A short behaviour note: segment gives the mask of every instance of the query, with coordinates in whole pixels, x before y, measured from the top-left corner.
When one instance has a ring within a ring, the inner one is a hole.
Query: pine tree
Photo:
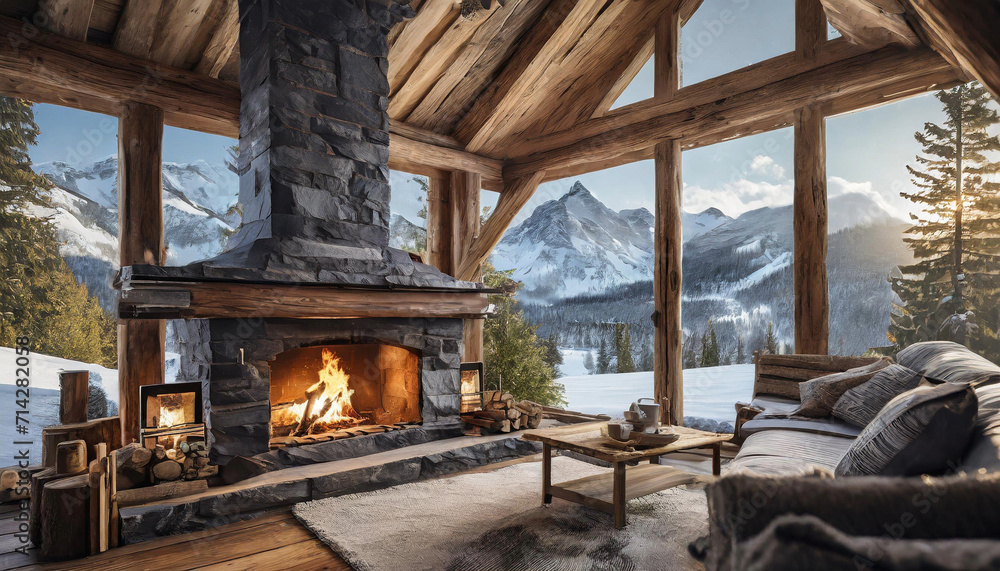
[[[596,366],[594,358],[592,351],[587,351],[584,358],[584,366],[590,375],[594,375],[596,372],[595,370]]]
[[[901,194],[920,209],[911,216],[913,224],[904,240],[914,253],[917,263],[900,268],[904,277],[893,280],[893,288],[904,303],[901,315],[893,317],[888,337],[899,349],[923,340],[948,339],[965,345],[982,354],[995,357],[999,348],[997,338],[997,305],[1000,289],[1000,229],[996,220],[996,210],[1000,203],[1000,184],[996,180],[1000,165],[994,158],[1000,148],[1000,137],[988,133],[1000,123],[1000,115],[990,106],[991,96],[981,85],[973,83],[937,93],[937,97],[942,103],[947,118],[942,125],[926,123],[924,131],[915,135],[924,152],[916,157],[917,165],[907,167],[918,190]]]
[[[693,336],[689,336],[683,343],[682,360],[682,365],[683,369],[693,369],[698,368],[698,356],[693,346],[694,344],[694,340]]]
[[[498,387],[502,377],[503,389],[518,398],[530,400],[543,404],[556,406],[565,404],[563,386],[555,381],[558,372],[546,360],[546,350],[536,333],[537,327],[530,324],[519,309],[514,295],[492,294],[489,301],[496,307],[495,315],[486,321],[484,328],[484,361],[485,387]],[[510,277],[513,271],[497,271],[488,263],[483,266],[483,279],[487,287],[516,292],[517,283]]]
[[[708,329],[702,339],[702,351],[700,367],[715,367],[721,365],[721,359],[720,350],[712,321],[708,320]]]
[[[602,337],[598,353],[596,366],[597,374],[606,374],[610,373],[611,367],[611,357],[608,351],[606,340]]]
[[[636,368],[632,354],[631,341],[628,324],[615,323],[615,346],[617,358],[617,373],[630,373],[635,372]]]
[[[774,334],[773,322],[769,322],[768,325],[763,350],[763,354],[779,354],[779,348],[777,339],[775,333]]]
[[[564,361],[562,354],[558,346],[558,339],[553,331],[547,338],[539,340],[545,352],[545,362],[556,371],[557,377],[561,375],[559,367]]]
[[[736,355],[736,364],[744,364],[746,360],[745,350],[743,337],[741,334],[738,338],[737,350]]]
[[[96,298],[89,296],[85,286],[78,284],[59,252],[59,243],[52,222],[27,214],[31,206],[47,206],[47,193],[51,187],[50,181],[32,171],[28,148],[36,144],[39,132],[30,103],[0,96],[0,274],[4,278],[0,283],[0,345],[11,347],[16,336],[26,335],[32,339],[33,351],[111,367],[117,366],[115,322],[101,310]]]
[[[655,356],[653,347],[652,338],[642,345],[642,351],[640,357],[640,361],[637,368],[642,371],[653,371],[655,367]]]

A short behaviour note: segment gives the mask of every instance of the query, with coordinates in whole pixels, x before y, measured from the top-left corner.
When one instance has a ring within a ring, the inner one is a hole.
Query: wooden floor
[[[94,569],[138,571],[199,569],[204,570],[262,570],[281,569],[350,571],[351,567],[296,520],[289,510],[282,510],[253,520],[235,523],[195,533],[165,537],[112,550],[103,554],[69,562],[40,564],[36,562],[36,550],[29,551],[29,556],[10,551],[19,543],[11,533],[17,529],[13,511],[0,514],[0,549],[7,552],[0,556],[0,569],[90,570]]]

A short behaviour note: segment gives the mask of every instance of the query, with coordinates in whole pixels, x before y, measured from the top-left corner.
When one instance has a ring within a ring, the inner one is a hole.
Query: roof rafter
[[[907,21],[903,14],[904,10],[897,0],[822,0],[830,24],[845,37],[859,44],[873,48],[890,43],[898,43],[911,47],[919,46],[922,42]]]
[[[640,155],[659,140],[670,138],[716,142],[762,129],[767,125],[783,125],[790,113],[807,101],[815,105],[838,106],[839,112],[871,106],[870,94],[878,91],[886,101],[906,95],[892,91],[901,83],[910,81],[930,85],[946,77],[954,77],[957,73],[946,61],[929,49],[908,50],[897,47],[888,47],[832,62],[822,50],[814,64],[803,63],[807,70],[777,81],[772,78],[762,86],[751,88],[741,83],[735,94],[706,102],[694,98],[703,96],[682,90],[671,100],[618,114],[612,123],[603,118],[588,123],[603,122],[599,129],[580,129],[587,133],[549,150],[527,154],[508,162],[504,172],[505,178],[518,177],[541,170],[556,171],[570,169],[576,166],[613,163],[617,157]],[[735,72],[714,80],[718,84],[744,72]],[[755,71],[761,75],[772,73],[768,65]]]
[[[524,97],[534,89],[552,64],[567,53],[598,16],[609,0],[555,0],[542,16],[541,20],[531,31],[520,48],[515,53],[488,93],[484,93],[456,129],[454,136],[465,143],[470,151],[477,152],[484,148],[489,140],[498,132],[506,128],[511,116],[517,113]]]

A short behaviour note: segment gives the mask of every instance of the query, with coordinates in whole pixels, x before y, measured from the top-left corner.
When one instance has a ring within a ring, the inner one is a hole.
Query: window
[[[747,0],[706,0],[682,29],[681,45],[682,73],[682,86],[692,85],[795,50],[795,25],[794,0],[770,0],[766,2],[751,2]]]

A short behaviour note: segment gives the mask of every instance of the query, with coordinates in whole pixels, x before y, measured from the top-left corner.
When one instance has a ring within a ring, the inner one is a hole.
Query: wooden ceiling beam
[[[980,81],[996,98],[1000,99],[1000,26],[1000,6],[996,2],[963,0],[906,0],[921,28],[926,31],[931,40],[931,46],[945,57],[954,59],[962,69]]]
[[[465,171],[479,174],[482,178],[482,185],[485,190],[499,191],[503,190],[502,170],[503,165],[501,161],[467,152],[461,148],[461,144],[449,137],[394,121],[390,125],[390,150],[389,167],[394,170],[435,178],[448,178],[450,171]]]
[[[477,34],[481,28],[486,28],[484,35],[490,38],[511,13],[514,6],[507,7],[492,3],[489,9],[476,12],[469,17],[459,16],[420,59],[407,79],[390,98],[388,112],[392,119],[405,120],[440,79],[463,53],[463,49],[475,40],[475,46],[482,46],[486,40]]]
[[[593,119],[560,132],[545,135],[525,136],[522,141],[512,142],[507,153],[515,158],[546,152],[615,130],[627,124],[650,120],[666,114],[680,112],[688,108],[727,98],[745,91],[762,87],[840,61],[864,54],[869,50],[843,39],[827,42],[819,51],[815,62],[800,61],[794,52],[786,54],[680,89],[667,101],[647,100],[616,109],[599,118]]]
[[[129,0],[125,4],[117,27],[114,34],[113,45],[114,49],[137,58],[150,59],[150,53],[164,0]]]
[[[406,23],[390,47],[388,59],[392,62],[388,72],[388,79],[390,86],[390,94],[394,95],[406,82],[425,54],[459,16],[460,12],[459,4],[452,0],[426,0],[421,5],[415,17]]]
[[[503,175],[508,178],[516,178],[541,170],[564,170],[579,165],[614,162],[614,158],[639,153],[659,140],[675,138],[718,142],[743,130],[782,119],[804,104],[833,105],[839,103],[845,108],[867,102],[864,96],[873,91],[880,92],[903,81],[928,82],[953,71],[950,65],[930,49],[907,50],[896,47],[887,47],[847,59],[826,64],[788,78],[698,105],[680,91],[671,101],[653,105],[651,114],[644,111],[618,117],[620,126],[575,141],[559,148],[508,161]]]
[[[829,23],[845,37],[858,44],[872,48],[892,43],[897,43],[910,47],[917,47],[922,43],[901,12],[899,3],[892,0],[822,0]]]
[[[238,137],[240,95],[239,86],[150,61],[133,57],[110,48],[68,39],[54,34],[41,32],[29,36],[22,33],[22,22],[8,18],[0,18],[0,36],[19,39],[15,48],[0,51],[0,90],[9,95],[38,102],[62,105],[115,116],[119,115],[122,102],[130,99],[163,109],[165,121],[169,125],[231,137]]]
[[[44,27],[47,31],[79,41],[86,41],[95,2],[94,0],[41,0],[37,7],[43,16],[35,21],[44,22]]]
[[[547,5],[545,1],[537,2],[529,0],[508,0],[507,4],[493,13],[462,50],[452,65],[441,76],[426,95],[406,118],[407,123],[442,132],[451,132],[460,117],[470,106],[477,93],[485,88],[491,77],[513,51],[516,41],[528,26],[536,20],[538,13]]]
[[[526,96],[536,89],[546,73],[551,73],[550,65],[566,56],[599,15],[606,4],[606,0],[555,0],[549,7],[494,83],[492,90],[482,96],[456,128],[455,137],[466,143],[469,151],[478,152],[488,145],[490,140],[513,129],[512,118],[522,112]]]
[[[239,13],[237,0],[224,0],[225,4],[210,41],[194,70],[197,73],[210,76],[217,79],[234,52],[238,43],[239,33]]]

